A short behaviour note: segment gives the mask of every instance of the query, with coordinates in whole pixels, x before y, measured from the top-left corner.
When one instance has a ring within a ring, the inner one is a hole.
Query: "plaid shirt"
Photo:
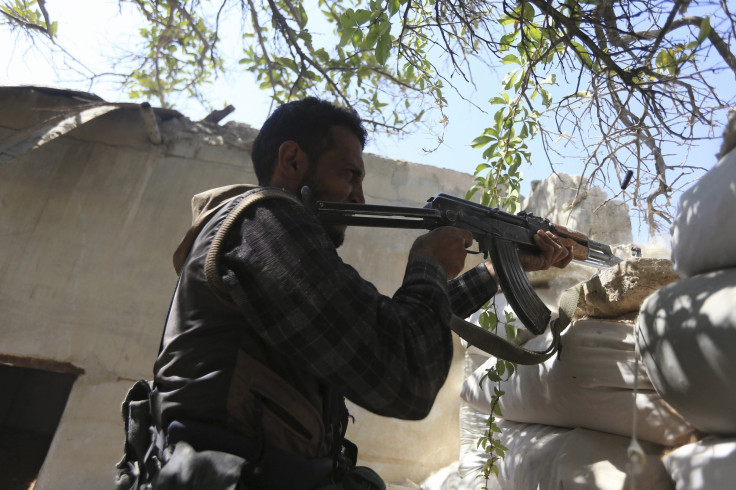
[[[342,393],[353,402],[380,415],[416,420],[427,415],[447,375],[452,357],[452,345],[449,323],[452,310],[463,318],[478,309],[498,288],[483,263],[449,284],[440,266],[429,258],[413,257],[408,262],[402,287],[391,297],[380,294],[373,285],[361,278],[356,270],[342,261],[321,225],[296,204],[280,199],[263,201],[249,209],[224,244],[221,270],[228,292],[257,336],[307,374]]]

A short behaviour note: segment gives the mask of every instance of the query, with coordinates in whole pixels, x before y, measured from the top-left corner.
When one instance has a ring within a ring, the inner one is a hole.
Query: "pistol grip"
[[[502,289],[508,302],[524,326],[533,333],[539,335],[545,331],[551,316],[551,312],[539,298],[531,286],[527,276],[521,265],[515,243],[495,237],[488,237],[488,243],[484,248],[488,251]]]

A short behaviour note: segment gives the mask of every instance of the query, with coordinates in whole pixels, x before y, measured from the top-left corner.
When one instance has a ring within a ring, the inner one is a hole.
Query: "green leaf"
[[[507,50],[509,48],[508,47],[512,46],[513,43],[519,32],[520,31],[516,30],[514,31],[503,35],[500,40],[499,43],[503,51],[505,46]]]
[[[590,56],[583,45],[576,41],[569,43],[572,45],[576,55],[581,61],[586,68],[591,69],[593,65]]]
[[[501,25],[508,25],[513,24],[518,21],[518,18],[515,18],[507,14],[501,14],[503,15],[499,16],[498,21]]]
[[[513,54],[509,54],[503,58],[502,59],[503,64],[509,64],[513,63],[517,64],[521,64],[521,63],[517,56]]]
[[[388,34],[390,30],[392,25],[390,21],[387,16],[384,15],[381,20],[380,24],[379,25],[379,35],[383,35]]]
[[[472,141],[471,146],[471,147],[475,148],[479,148],[484,146],[488,144],[490,141],[494,141],[494,138],[490,136],[485,135],[476,138]]]
[[[482,155],[484,159],[489,160],[495,156],[498,147],[498,143],[493,143],[495,144],[490,145],[483,153]]]
[[[526,20],[530,22],[533,21],[535,12],[533,6],[529,3],[524,2],[524,6],[523,17]]]
[[[489,164],[485,163],[480,163],[482,164],[478,164],[475,170],[475,174],[477,174],[491,167]]]
[[[519,70],[518,68],[517,68],[506,74],[506,75],[502,81],[502,85],[504,90],[509,90],[512,86],[514,83],[517,74]]]
[[[355,26],[360,26],[370,21],[371,17],[371,11],[364,9],[359,9],[354,12],[353,19]]]
[[[397,13],[399,9],[401,4],[400,0],[388,0],[388,7],[389,15],[392,16],[396,13]]]
[[[709,17],[705,17],[702,21],[700,25],[700,30],[699,35],[697,41],[699,45],[707,38],[711,31],[710,21]]]
[[[363,41],[363,34],[361,29],[357,28],[353,30],[353,35],[351,39],[351,44],[354,48],[358,48],[362,45]]]
[[[675,75],[677,71],[677,62],[674,51],[670,49],[662,49],[658,54],[655,60],[656,67],[661,70],[666,70],[671,75]]]
[[[349,27],[343,27],[339,44],[341,47],[346,45],[351,41],[356,30],[355,28]]]
[[[375,54],[377,62],[382,65],[384,65],[388,59],[390,54],[391,48],[392,39],[390,34],[385,34],[379,36],[377,41]]]
[[[375,46],[378,39],[380,33],[378,28],[375,26],[371,26],[366,36],[364,44],[364,49],[371,49]]]
[[[298,25],[302,30],[306,27],[308,20],[307,12],[306,11],[301,3],[296,3],[297,17],[296,21]]]
[[[541,85],[555,85],[556,83],[556,74],[552,73],[547,77],[540,82],[538,83]]]
[[[526,30],[527,36],[538,43],[542,38],[542,34],[540,30],[534,26],[529,26]]]
[[[320,61],[325,62],[329,61],[329,55],[325,49],[321,48],[314,52],[315,55]]]
[[[545,90],[540,90],[540,93],[542,97],[542,101],[544,106],[548,108],[551,104],[552,100],[552,98],[549,91]]]
[[[340,17],[340,23],[343,29],[347,27],[351,27],[355,25],[355,11],[351,8],[347,8]]]

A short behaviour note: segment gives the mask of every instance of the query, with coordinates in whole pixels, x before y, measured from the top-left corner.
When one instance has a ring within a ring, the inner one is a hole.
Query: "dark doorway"
[[[10,490],[25,490],[32,488],[45,458],[64,409],[73,384],[76,378],[75,374],[66,374],[30,368],[0,365],[0,488]]]

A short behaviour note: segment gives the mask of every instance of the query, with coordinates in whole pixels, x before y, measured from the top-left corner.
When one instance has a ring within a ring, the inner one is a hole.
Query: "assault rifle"
[[[537,248],[532,236],[539,230],[551,231],[559,237],[561,243],[572,248],[574,261],[599,268],[607,268],[622,261],[612,253],[609,245],[592,240],[583,234],[551,222],[547,219],[523,212],[515,215],[442,193],[430,198],[423,208],[326,202],[315,200],[306,186],[302,191],[302,201],[323,224],[430,230],[442,226],[452,226],[469,230],[486,258],[490,257],[506,299],[524,326],[536,335],[545,332],[552,313],[535,293],[520,263],[517,248]]]

